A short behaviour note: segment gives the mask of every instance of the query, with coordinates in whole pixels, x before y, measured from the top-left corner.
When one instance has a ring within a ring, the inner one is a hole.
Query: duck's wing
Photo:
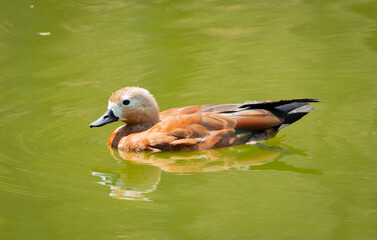
[[[138,149],[146,149],[156,151],[183,151],[209,149],[221,147],[232,146],[247,143],[252,135],[252,130],[267,129],[282,123],[280,119],[269,112],[264,110],[249,110],[236,113],[231,113],[207,112],[173,116],[167,117],[147,131],[133,135],[128,138],[128,143],[121,144],[120,148],[135,150],[131,145],[138,145]],[[237,131],[239,126],[250,124],[251,122],[254,127],[242,128],[247,131]]]
[[[160,114],[162,120],[172,117],[203,113],[214,113],[224,115],[237,120],[236,129],[245,130],[258,130],[278,126],[280,129],[296,121],[314,109],[309,103],[314,102],[318,102],[321,100],[315,99],[293,99],[291,100],[269,101],[248,101],[242,104],[222,104],[200,105],[169,109],[161,113]]]

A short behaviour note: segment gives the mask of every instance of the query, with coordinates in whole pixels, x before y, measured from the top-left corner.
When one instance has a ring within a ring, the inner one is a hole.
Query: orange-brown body
[[[161,121],[150,128],[142,128],[129,125],[125,125],[115,130],[108,139],[108,146],[120,149],[131,151],[149,150],[158,151],[184,151],[201,150],[245,144],[251,140],[252,134],[260,136],[262,135],[264,140],[272,137],[278,132],[272,128],[282,123],[282,119],[268,111],[263,109],[251,110],[233,113],[206,112],[211,108],[230,105],[211,105],[209,106],[194,106],[170,109],[160,113]],[[239,134],[235,134],[236,129],[245,131]]]

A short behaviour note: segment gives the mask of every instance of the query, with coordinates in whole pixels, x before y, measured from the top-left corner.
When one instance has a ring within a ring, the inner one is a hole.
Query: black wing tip
[[[257,102],[260,103],[280,103],[282,104],[296,102],[319,102],[323,101],[321,99],[311,98],[300,98],[298,99],[292,99],[286,100],[284,99],[276,101],[271,101]]]
[[[309,98],[307,99],[292,99],[291,101],[306,102],[321,102],[322,100],[321,99]],[[283,99],[282,101],[284,101]]]
[[[292,103],[306,103],[315,102],[319,102],[323,101],[321,99],[309,98],[305,98],[301,99],[292,99],[288,100],[270,101],[248,101],[242,104],[239,108],[249,108],[253,109],[261,107],[262,108],[273,108],[284,105]]]

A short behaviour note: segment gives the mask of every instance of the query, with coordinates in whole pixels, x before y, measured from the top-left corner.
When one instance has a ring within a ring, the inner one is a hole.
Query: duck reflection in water
[[[169,153],[133,152],[110,149],[110,153],[118,162],[123,167],[119,168],[92,168],[92,175],[97,176],[102,178],[101,184],[111,187],[110,197],[119,199],[149,201],[150,199],[144,195],[156,190],[161,178],[161,171],[182,174],[192,174],[202,172],[215,172],[229,169],[250,170],[268,170],[291,171],[299,173],[320,174],[319,170],[297,168],[287,164],[279,159],[292,154],[302,154],[290,148],[271,147],[260,144],[253,146],[242,146],[220,149],[215,149],[197,152],[179,152]]]

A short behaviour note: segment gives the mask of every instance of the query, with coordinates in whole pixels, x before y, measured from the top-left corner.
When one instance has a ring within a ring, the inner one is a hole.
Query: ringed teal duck
[[[314,109],[309,103],[320,101],[316,99],[300,99],[273,101],[248,101],[242,104],[215,104],[190,106],[174,108],[161,112],[155,99],[148,90],[137,87],[125,87],[112,94],[109,100],[107,111],[97,120],[91,123],[89,127],[99,127],[112,122],[121,121],[127,124],[116,129],[110,136],[108,140],[108,146],[128,151],[183,151],[202,150],[246,144],[251,144],[271,138],[281,129],[295,122]]]

